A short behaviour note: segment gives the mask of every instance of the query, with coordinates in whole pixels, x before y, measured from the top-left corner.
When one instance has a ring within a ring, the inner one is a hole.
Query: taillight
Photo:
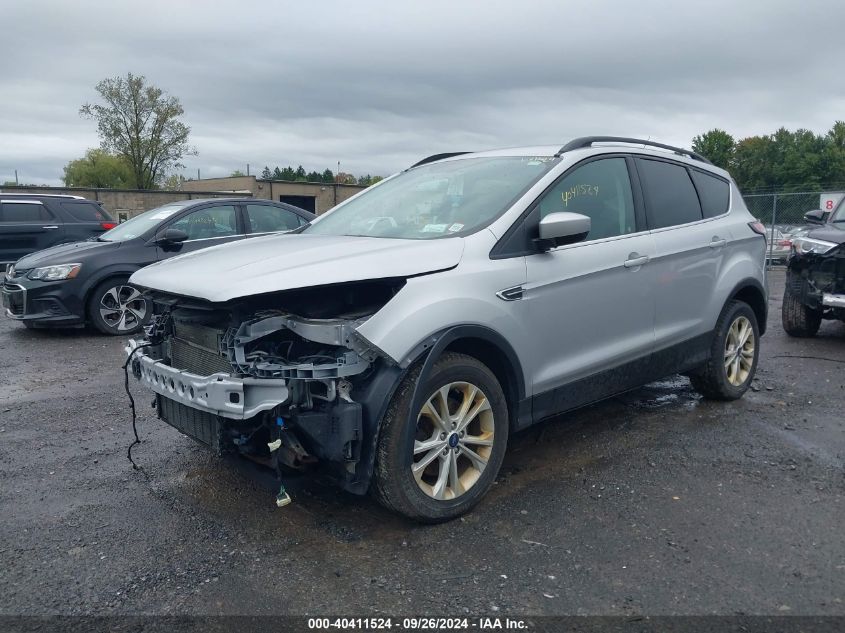
[[[104,230],[110,230],[116,227],[117,225],[116,223],[112,222],[103,222],[102,221],[101,226]]]
[[[749,222],[748,225],[751,229],[751,230],[760,235],[766,238],[766,227],[760,222],[756,221],[754,222]]]

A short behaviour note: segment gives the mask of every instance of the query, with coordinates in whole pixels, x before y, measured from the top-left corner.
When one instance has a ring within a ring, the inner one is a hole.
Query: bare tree
[[[151,189],[156,187],[171,169],[184,166],[179,162],[183,156],[198,154],[188,143],[190,128],[179,119],[185,113],[178,99],[147,83],[145,77],[128,73],[126,77],[107,78],[97,83],[96,88],[104,103],[83,105],[80,110],[81,116],[96,120],[103,150],[125,157],[131,167],[137,189]]]

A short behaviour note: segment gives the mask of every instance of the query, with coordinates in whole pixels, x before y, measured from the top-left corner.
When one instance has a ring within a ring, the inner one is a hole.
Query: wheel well
[[[520,392],[517,373],[506,353],[493,343],[487,340],[479,338],[468,337],[458,339],[448,344],[444,351],[452,351],[472,356],[481,362],[491,370],[503,388],[508,405],[512,428],[517,422],[519,399]]]
[[[90,317],[89,312],[89,302],[94,291],[104,282],[114,279],[129,278],[132,274],[132,272],[120,273],[122,272],[115,272],[107,275],[93,283],[90,286],[85,293],[83,307],[86,319]]]
[[[758,322],[758,326],[761,334],[765,334],[766,328],[767,306],[766,299],[762,291],[754,285],[746,285],[735,292],[731,298],[733,300],[739,300],[748,304],[754,312]]]

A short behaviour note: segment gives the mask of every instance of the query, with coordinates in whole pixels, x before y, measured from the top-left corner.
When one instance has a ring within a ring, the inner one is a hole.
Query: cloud
[[[782,125],[824,131],[842,114],[845,86],[835,77],[845,44],[838,31],[845,9],[837,2],[637,1],[591,1],[480,2],[432,0],[412,3],[327,1],[319,3],[236,2],[196,3],[151,0],[140,5],[84,1],[21,3],[4,11],[6,28],[0,47],[0,181],[11,178],[16,167],[26,182],[58,183],[63,165],[98,143],[94,124],[78,117],[79,105],[96,97],[93,86],[104,77],[136,72],[181,99],[199,156],[186,158],[186,175],[223,176],[236,169],[292,164],[319,170],[338,166],[354,173],[388,174],[432,152],[560,142],[579,134],[640,135],[688,146],[696,133],[718,126],[737,136],[771,132]]]

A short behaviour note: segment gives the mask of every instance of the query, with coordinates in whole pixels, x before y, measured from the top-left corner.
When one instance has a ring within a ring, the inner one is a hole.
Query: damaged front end
[[[788,273],[787,277],[788,291],[798,298],[804,306],[820,314],[822,318],[829,319],[845,320],[845,244],[836,245],[830,244],[834,247],[822,252],[806,251],[794,251],[788,262]]]
[[[374,394],[374,384],[384,391],[394,384],[399,371],[393,360],[362,337],[356,329],[387,302],[404,284],[404,279],[385,279],[375,281],[293,290],[219,304],[149,291],[155,305],[155,318],[146,328],[146,340],[130,340],[126,350],[132,357],[131,367],[134,376],[156,394],[155,404],[159,417],[181,432],[207,445],[218,455],[237,453],[278,470],[318,467],[333,476],[344,489],[361,493],[366,491],[372,466],[376,401],[388,398],[386,393]]]

